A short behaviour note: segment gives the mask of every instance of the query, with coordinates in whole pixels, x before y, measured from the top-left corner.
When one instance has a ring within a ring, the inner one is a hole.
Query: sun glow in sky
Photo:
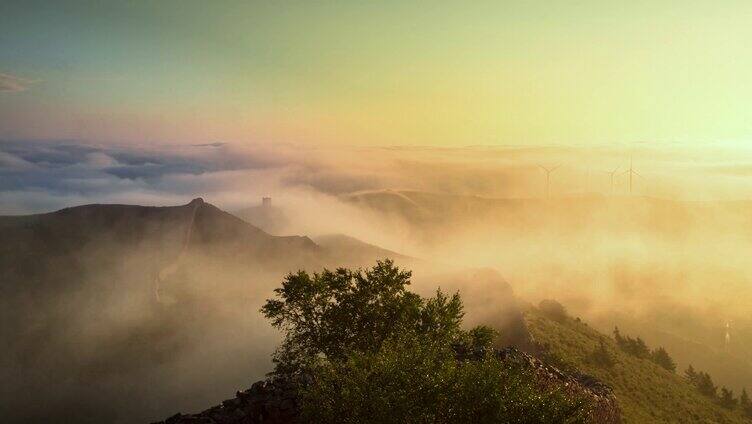
[[[0,137],[16,139],[75,139],[96,141],[194,143],[212,141],[363,145],[589,145],[675,142],[706,145],[752,141],[752,2],[639,1],[419,2],[220,2],[193,1],[62,2],[6,1],[0,7]]]

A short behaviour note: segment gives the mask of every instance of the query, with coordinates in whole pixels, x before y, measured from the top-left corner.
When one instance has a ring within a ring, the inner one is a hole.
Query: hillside
[[[302,382],[313,378],[306,374],[303,378],[297,377],[289,378],[279,376],[256,382],[248,389],[236,392],[235,398],[227,399],[217,405],[198,413],[191,414],[177,413],[164,420],[154,424],[188,424],[208,422],[212,423],[217,422],[228,424],[293,424],[306,422],[300,419],[301,390],[306,384]],[[538,381],[540,393],[545,393],[544,387],[566,387],[569,392],[585,397],[593,405],[591,414],[585,420],[587,424],[616,424],[621,422],[620,409],[611,389],[588,376],[577,373],[571,375],[543,363],[535,358],[512,347],[494,351],[494,356],[502,361],[510,369],[520,366]],[[474,354],[458,353],[458,361],[478,361]],[[525,412],[523,422],[536,422],[534,411]],[[388,423],[399,422],[393,417],[388,417]],[[490,377],[501,379],[500,375]]]
[[[466,224],[481,223],[483,228],[489,223],[500,224],[504,230],[524,233],[545,231],[560,234],[575,234],[582,231],[608,230],[613,234],[627,234],[644,231],[666,238],[682,240],[691,232],[699,228],[710,229],[725,235],[737,235],[740,230],[752,228],[752,220],[749,215],[752,205],[748,202],[710,202],[673,200],[649,197],[586,195],[546,199],[534,198],[495,198],[465,195],[403,190],[379,190],[353,193],[341,196],[345,202],[377,213],[385,217],[409,223],[420,236],[431,238],[435,230],[444,231],[445,225],[462,223]]]
[[[411,291],[412,273],[385,259],[366,269],[308,273],[303,271],[287,277],[260,311],[285,337],[274,353],[275,367],[269,378],[198,414],[174,414],[163,424],[184,424],[200,422],[290,424],[295,423],[366,424],[411,423],[521,423],[620,424],[621,411],[611,388],[594,378],[574,370],[561,370],[512,346],[496,349],[495,331],[489,326],[473,326],[465,321],[464,305],[459,292],[449,296],[437,288],[432,296],[425,297]]]
[[[545,317],[534,308],[525,312],[525,319],[532,335],[537,342],[547,347],[552,355],[563,362],[597,378],[611,386],[621,407],[625,423],[741,423],[748,422],[738,412],[727,411],[700,393],[680,376],[669,372],[645,359],[639,359],[625,353],[617,348],[612,338],[596,331],[583,322],[571,319],[559,323]],[[596,365],[591,358],[591,354],[602,340],[615,359],[615,365],[611,368]]]
[[[282,209],[270,204],[262,204],[241,209],[233,212],[234,215],[255,226],[268,233],[277,235],[283,233],[290,221]]]
[[[516,282],[516,292],[534,299],[543,291],[562,301],[600,330],[612,329],[615,325],[669,350],[683,368],[690,364],[711,373],[718,384],[739,390],[752,387],[752,330],[748,312],[752,288],[750,284],[748,259],[752,251],[752,201],[691,201],[640,196],[612,196],[592,195],[543,198],[494,198],[436,192],[400,190],[376,190],[343,195],[345,201],[380,218],[385,228],[395,227],[422,247],[414,249],[436,261],[464,263],[501,270],[507,280]],[[724,340],[729,324],[730,342]]]
[[[265,269],[286,271],[290,267],[302,266],[312,262],[318,265],[319,247],[306,237],[274,237],[198,198],[185,205],[168,207],[153,207],[129,205],[85,205],[37,215],[0,217],[0,269],[4,275],[0,288],[7,296],[13,296],[22,288],[26,294],[38,292],[44,296],[61,289],[78,290],[93,277],[108,273],[107,279],[96,284],[102,284],[100,288],[117,286],[118,274],[127,274],[127,284],[141,285],[143,293],[150,292],[156,276],[164,279],[183,264],[188,254],[208,254],[246,263],[257,263]]]
[[[390,258],[414,264],[415,260],[397,252],[380,247],[341,233],[317,235],[312,239],[321,249],[321,257],[326,259],[326,264],[347,265],[365,265],[375,258]],[[270,234],[278,235],[286,233],[289,229],[290,219],[280,207],[272,206],[270,199],[268,203],[237,210],[233,214],[248,223]]]
[[[346,258],[373,261],[380,250],[363,251],[356,257],[337,246],[321,247],[305,236],[274,236],[198,198],[185,205],[162,207],[130,205],[85,205],[37,215],[0,217],[0,338],[13,342],[0,352],[0,379],[9,382],[0,389],[0,414],[4,422],[141,422],[162,416],[174,408],[194,409],[218,401],[217,396],[267,373],[276,336],[256,314],[265,297],[287,272],[313,268],[347,266]],[[50,399],[42,406],[38,406],[40,399]]]
[[[357,264],[366,262],[368,258],[391,258],[402,262],[413,261],[413,259],[402,254],[367,243],[355,238],[342,234],[331,234],[314,237],[313,239],[316,244],[321,247],[331,255],[333,260],[336,259],[344,263],[348,263]]]
[[[717,384],[731,388],[736,393],[752,386],[752,359],[749,341],[749,334],[744,333],[745,327],[733,328],[733,335],[727,346],[724,342],[725,329],[723,326],[724,322],[716,319],[715,322],[708,320],[711,325],[704,325],[703,321],[687,312],[683,314],[683,321],[669,320],[667,312],[663,314],[641,317],[623,313],[619,314],[612,313],[605,316],[590,318],[592,325],[603,331],[612,330],[616,325],[627,334],[638,334],[650,345],[661,345],[669,351],[680,369],[684,369],[691,364],[709,373]]]

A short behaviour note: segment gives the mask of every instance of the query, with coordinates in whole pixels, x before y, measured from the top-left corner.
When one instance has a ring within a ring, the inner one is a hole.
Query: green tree
[[[635,339],[629,336],[622,336],[617,326],[614,331],[614,338],[618,347],[622,350],[631,355],[641,358],[650,358],[651,352],[646,343],[639,337]]]
[[[701,371],[697,373],[696,386],[699,392],[704,395],[713,398],[717,398],[717,388],[709,374]]]
[[[650,350],[645,342],[639,336],[635,339],[629,339],[630,343],[630,353],[639,358],[650,358]]]
[[[737,402],[733,395],[733,391],[726,388],[727,387],[722,387],[720,393],[719,402],[722,407],[729,409],[735,409]]]
[[[697,384],[698,376],[694,369],[692,365],[690,364],[687,369],[684,373],[685,378],[692,384],[695,385]]]
[[[617,346],[623,349],[625,340],[624,339],[621,335],[620,330],[619,332],[618,326],[615,326],[613,333]]]
[[[503,361],[491,348],[495,333],[490,327],[480,326],[467,331],[461,329],[463,309],[459,294],[448,296],[439,290],[434,297],[424,298],[408,291],[410,273],[399,269],[387,259],[366,270],[341,269],[310,275],[303,271],[286,276],[274,299],[268,299],[261,312],[278,328],[284,330],[285,338],[275,353],[276,374],[304,372],[309,377],[300,389],[303,422],[332,423],[464,423],[487,422],[528,423],[550,422],[581,423],[590,415],[590,401],[559,386],[544,384],[533,370],[513,361]],[[467,357],[457,354],[472,348],[473,354]]]
[[[492,328],[484,325],[479,325],[469,330],[461,342],[471,349],[475,350],[482,349],[489,349],[493,347],[493,342],[497,335],[498,337],[498,332]]]
[[[743,388],[740,395],[739,400],[739,404],[742,414],[749,418],[752,418],[752,403],[749,398],[745,388]]]
[[[500,361],[488,351],[480,360],[457,361],[451,348],[446,345],[435,344],[420,335],[390,338],[379,352],[354,353],[342,362],[320,361],[313,368],[317,379],[303,391],[303,422],[368,424],[411,423],[585,423],[590,404],[584,399],[567,393],[560,388],[545,388],[535,383],[535,376],[530,370]]]
[[[425,299],[407,290],[412,273],[398,269],[391,260],[379,261],[372,269],[354,271],[342,268],[311,275],[304,271],[286,275],[281,288],[275,289],[276,299],[268,299],[261,311],[275,326],[285,331],[285,338],[274,354],[275,373],[294,373],[321,357],[331,360],[344,360],[350,352],[376,353],[385,341],[394,336],[409,333],[419,334],[437,342],[466,342],[469,336],[459,329],[464,310],[458,293],[448,297],[438,289],[435,297]],[[474,337],[488,339],[487,330],[475,330]]]
[[[676,368],[676,364],[663,347],[658,347],[652,351],[650,355],[650,359],[655,363],[668,371],[675,372]]]

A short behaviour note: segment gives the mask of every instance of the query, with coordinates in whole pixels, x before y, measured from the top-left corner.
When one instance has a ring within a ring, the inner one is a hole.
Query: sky
[[[289,143],[311,146],[503,146],[675,144],[692,146],[743,145],[752,138],[752,26],[751,2],[642,1],[392,2],[123,1],[119,2],[72,1],[46,2],[5,0],[0,6],[0,138],[7,140],[75,140],[108,144]]]

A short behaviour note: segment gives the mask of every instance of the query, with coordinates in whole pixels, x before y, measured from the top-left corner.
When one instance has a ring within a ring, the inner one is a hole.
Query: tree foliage
[[[488,422],[525,423],[553,422],[570,423],[584,422],[589,413],[590,404],[585,398],[573,395],[560,387],[541,384],[532,371],[520,365],[510,364],[495,356],[491,347],[496,332],[489,327],[479,326],[466,331],[462,329],[463,307],[459,294],[447,295],[438,289],[434,297],[424,298],[407,290],[411,274],[398,268],[387,259],[366,270],[337,269],[311,275],[303,271],[286,276],[274,299],[268,299],[261,311],[278,328],[284,331],[285,338],[274,354],[275,374],[304,373],[312,377],[309,384],[301,388],[303,422],[332,423],[465,423]],[[456,353],[461,351],[474,353],[466,359]]]
[[[747,391],[746,393],[746,388],[743,388],[740,395],[739,400],[739,406],[742,414],[748,418],[752,418],[752,402],[748,396]]]
[[[720,391],[719,401],[720,405],[727,409],[733,409],[737,406],[737,401],[733,395],[733,391],[723,386]]]
[[[303,392],[303,422],[332,423],[539,423],[585,423],[589,407],[586,401],[556,388],[546,388],[534,383],[535,377],[529,370],[504,363],[489,354],[479,360],[457,361],[451,348],[446,345],[435,344],[420,336],[393,338],[387,341],[378,353],[353,353],[343,362],[322,361],[314,367],[316,378],[313,385]]]
[[[711,377],[708,373],[701,371],[697,371],[690,365],[684,373],[688,381],[695,386],[699,393],[703,395],[718,401],[723,406],[733,410],[736,404],[736,399],[733,398],[733,392],[723,387],[719,396],[718,389]],[[743,389],[742,396],[746,398],[746,393]]]
[[[700,393],[708,397],[715,398],[717,397],[717,388],[714,383],[710,375],[707,373],[701,371],[697,373],[695,385]]]
[[[646,344],[640,337],[634,338],[627,336],[622,336],[617,326],[614,330],[614,338],[618,347],[627,353],[639,358],[650,358],[650,350]]]
[[[327,270],[311,275],[304,271],[287,275],[280,288],[275,289],[276,299],[268,299],[261,311],[275,327],[285,330],[285,339],[275,353],[276,373],[294,372],[319,357],[342,361],[350,352],[374,353],[378,351],[385,341],[394,336],[411,332],[422,335],[434,341],[456,341],[468,336],[460,330],[460,323],[464,314],[459,294],[449,296],[438,290],[435,297],[425,299],[407,290],[411,275],[410,271],[402,271],[389,260],[380,261],[371,269],[354,271],[342,268],[332,271]],[[475,337],[489,336],[481,330],[476,330]]]
[[[685,378],[687,379],[690,384],[696,385],[698,377],[698,376],[692,365],[690,364],[687,369],[684,373]]]
[[[676,364],[665,349],[661,347],[656,348],[651,351],[645,342],[639,336],[635,338],[628,336],[623,336],[616,326],[613,333],[617,346],[623,351],[638,358],[644,359],[648,359],[663,368],[671,372],[675,372],[676,368]]]
[[[657,364],[663,368],[671,372],[675,372],[676,368],[676,364],[667,352],[663,347],[659,347],[650,352],[650,358],[653,362]]]

